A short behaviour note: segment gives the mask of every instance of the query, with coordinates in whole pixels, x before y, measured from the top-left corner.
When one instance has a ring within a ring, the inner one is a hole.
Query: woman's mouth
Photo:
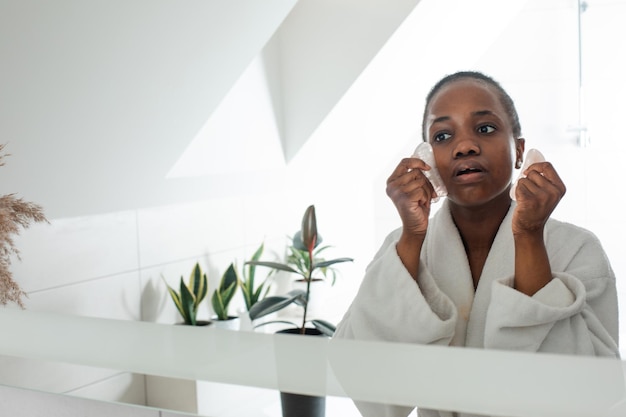
[[[482,180],[486,172],[486,171],[481,164],[475,161],[467,160],[469,161],[464,161],[458,164],[455,171],[455,178],[457,182],[464,183],[471,183]]]
[[[460,176],[465,175],[476,173],[482,173],[483,171],[479,168],[465,168],[458,171],[457,170],[456,176]]]

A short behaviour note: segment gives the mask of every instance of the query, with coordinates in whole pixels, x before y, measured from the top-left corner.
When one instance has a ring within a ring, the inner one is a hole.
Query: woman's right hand
[[[404,158],[395,169],[387,181],[386,192],[393,202],[401,218],[403,227],[403,234],[415,237],[424,237],[427,230],[431,204],[431,200],[436,197],[436,193],[432,185],[421,170],[429,170],[431,167],[419,158]]]

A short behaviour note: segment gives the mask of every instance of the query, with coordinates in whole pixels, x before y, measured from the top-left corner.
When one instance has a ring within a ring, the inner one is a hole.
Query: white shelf
[[[143,374],[311,394],[409,405],[418,403],[426,408],[449,409],[490,415],[575,417],[626,415],[623,361],[609,359],[457,348],[354,341],[239,331],[92,318],[9,309],[0,309],[0,326],[2,333],[0,354],[122,370]]]

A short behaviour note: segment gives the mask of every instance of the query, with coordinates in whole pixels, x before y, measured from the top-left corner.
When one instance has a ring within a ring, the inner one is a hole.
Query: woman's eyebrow
[[[486,116],[491,116],[495,117],[499,119],[499,116],[494,112],[490,110],[484,109],[486,110],[478,110],[471,113],[471,116],[474,118]],[[444,122],[451,120],[451,117],[446,115],[447,116],[442,116],[434,118],[430,123],[431,125]]]
[[[478,111],[472,112],[472,116],[477,117],[486,116],[486,115],[498,117],[497,114],[490,110],[480,110]]]
[[[433,119],[431,124],[433,124],[447,121],[451,119],[450,116],[440,116],[442,117],[438,117],[434,119]]]

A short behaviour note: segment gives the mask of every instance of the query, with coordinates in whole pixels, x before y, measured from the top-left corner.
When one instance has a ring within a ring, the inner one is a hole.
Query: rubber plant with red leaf
[[[335,326],[327,321],[319,319],[308,320],[308,302],[310,295],[310,286],[313,279],[313,274],[316,269],[326,268],[334,264],[353,261],[353,258],[339,258],[317,262],[314,257],[314,250],[321,240],[318,234],[315,206],[311,204],[306,210],[302,219],[301,228],[298,234],[300,239],[294,239],[294,243],[303,245],[301,249],[308,251],[308,258],[306,268],[297,269],[287,264],[276,262],[253,260],[245,263],[249,265],[262,266],[301,275],[306,282],[306,290],[294,290],[284,295],[269,296],[258,302],[248,311],[252,321],[283,309],[291,304],[295,304],[303,308],[302,320],[300,325],[292,322],[281,320],[270,321],[260,324],[281,323],[290,324],[299,329],[299,333],[305,334],[307,323],[311,323],[318,331],[330,337],[334,334]]]

